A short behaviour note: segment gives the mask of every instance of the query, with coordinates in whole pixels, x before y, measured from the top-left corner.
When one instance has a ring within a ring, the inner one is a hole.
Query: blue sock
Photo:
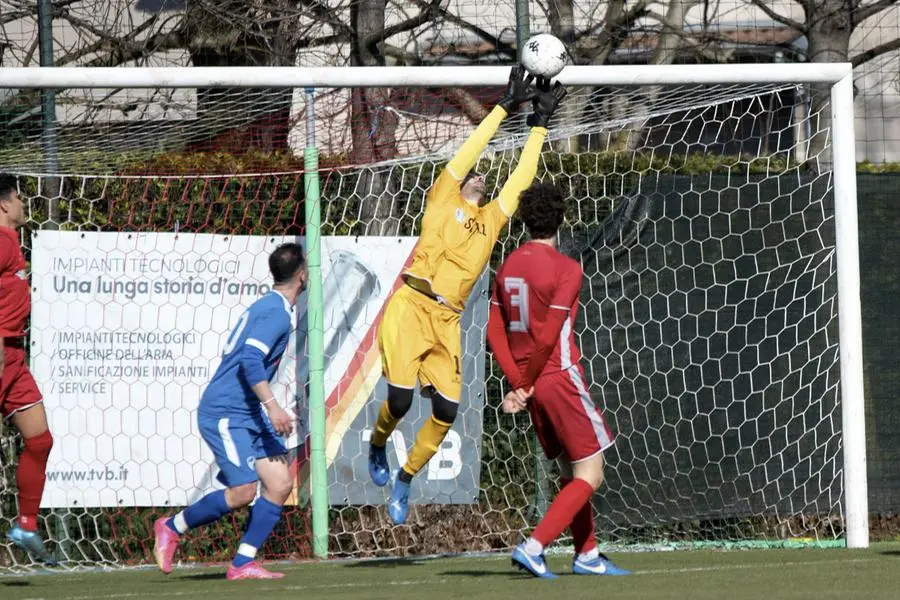
[[[236,567],[241,567],[253,561],[257,551],[264,543],[281,517],[282,506],[275,504],[260,496],[251,509],[250,520],[232,564]]]
[[[218,490],[210,493],[171,518],[167,522],[168,526],[177,533],[182,534],[189,530],[215,521],[232,511],[225,500],[225,490]]]

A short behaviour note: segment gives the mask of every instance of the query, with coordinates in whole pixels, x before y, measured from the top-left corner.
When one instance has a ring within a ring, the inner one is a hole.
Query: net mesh
[[[38,112],[10,113],[0,156],[0,165],[21,172],[54,175],[113,175],[138,169],[143,162],[177,153],[242,152],[253,150],[263,153],[303,151],[306,132],[306,98],[303,90],[243,89],[176,90],[94,89],[62,89],[55,98],[59,123],[53,139],[54,153],[44,152],[49,140]],[[743,144],[760,145],[765,153],[784,151],[792,142],[771,139],[786,136],[791,128],[765,122],[775,113],[772,94],[778,86],[762,84],[706,86],[648,86],[630,89],[604,88],[574,88],[550,136],[557,139],[582,137],[590,150],[650,149],[651,145],[640,138],[651,129],[655,137],[676,152],[683,152],[689,140],[695,150],[730,154],[757,153],[756,148],[743,149]],[[395,88],[390,91],[351,89],[318,90],[316,98],[316,145],[322,155],[334,161],[354,165],[448,157],[499,97],[501,88]],[[490,147],[497,150],[521,147],[526,130],[523,114],[508,119]],[[18,91],[18,96],[7,98],[6,103],[27,102],[29,107],[39,101],[39,90]],[[684,128],[703,129],[703,139],[684,135]],[[166,164],[153,165],[154,175],[166,175]],[[46,171],[50,158],[56,163],[52,171]],[[729,131],[736,126],[747,128],[746,132]],[[354,98],[365,107],[354,109]],[[664,117],[678,115],[674,124]]]
[[[560,184],[570,200],[560,248],[583,263],[585,274],[577,332],[592,398],[600,405],[617,439],[607,456],[606,482],[594,498],[598,536],[604,544],[664,544],[798,539],[836,540],[843,535],[841,450],[833,207],[828,134],[793,86],[745,85],[574,89],[553,125],[537,176]],[[412,88],[379,95],[371,90],[317,90],[315,115],[321,170],[326,308],[326,362],[368,365],[328,378],[329,552],[336,556],[382,556],[507,549],[537,522],[558,488],[555,466],[543,459],[527,417],[505,415],[497,407],[508,386],[484,345],[486,299],[493,270],[526,236],[518,220],[505,229],[463,319],[466,381],[461,414],[444,446],[418,481],[408,525],[393,528],[365,470],[365,442],[384,394],[372,341],[381,311],[359,308],[369,275],[353,261],[383,252],[373,236],[398,241],[418,234],[426,191],[447,159],[499,94],[499,89],[428,90]],[[17,120],[4,130],[0,166],[17,174],[30,213],[22,238],[29,261],[54,250],[43,240],[72,232],[109,234],[116,250],[139,233],[176,233],[183,241],[147,236],[143,255],[165,259],[219,256],[252,262],[260,255],[241,236],[273,240],[303,235],[303,149],[307,106],[302,91],[244,90],[69,90],[59,94],[60,120],[53,153],[45,153],[47,136],[33,118]],[[140,381],[147,391],[139,394],[126,374],[50,376],[42,384],[52,428],[69,436],[55,447],[47,483],[68,499],[100,470],[83,458],[128,446],[129,458],[103,467],[101,476],[118,482],[132,468],[147,482],[127,494],[109,484],[109,497],[90,506],[67,500],[42,512],[41,525],[54,552],[69,566],[152,563],[152,521],[178,509],[171,497],[192,498],[193,487],[209,484],[211,468],[194,431],[192,410],[213,362],[201,351],[188,362],[208,370]],[[307,447],[301,442],[292,453],[297,491],[263,553],[268,557],[302,558],[311,555]],[[53,368],[85,366],[76,338],[61,334],[91,326],[72,311],[32,325],[33,356],[43,356]],[[230,559],[247,516],[246,510],[188,536],[177,557],[186,562]],[[526,130],[521,114],[506,121],[477,166],[487,177],[488,194],[496,194],[514,167]],[[188,300],[175,299],[156,316],[219,347],[238,313],[222,328]],[[0,529],[11,525],[16,513],[14,472],[20,441],[8,427],[1,439]],[[391,463],[400,462],[429,406],[419,399],[390,444]],[[120,392],[98,405],[59,392],[58,385],[104,383]],[[35,563],[3,540],[0,570],[28,569]],[[288,381],[281,399],[303,411],[304,386]],[[109,302],[110,309],[143,302],[123,288]],[[100,435],[76,435],[74,422],[102,422]],[[56,289],[53,277],[32,275],[33,290]],[[124,322],[103,316],[97,329],[113,330]],[[329,288],[329,273],[356,286]],[[379,279],[382,300],[396,282]],[[205,247],[192,234],[217,234]],[[252,295],[237,293],[233,307],[245,305]]]

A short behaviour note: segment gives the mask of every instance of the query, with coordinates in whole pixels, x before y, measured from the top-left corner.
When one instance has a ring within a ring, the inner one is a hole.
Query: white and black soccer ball
[[[568,52],[562,41],[554,35],[547,33],[542,33],[531,37],[525,42],[521,55],[522,64],[528,72],[536,76],[551,78],[559,74],[568,62]]]

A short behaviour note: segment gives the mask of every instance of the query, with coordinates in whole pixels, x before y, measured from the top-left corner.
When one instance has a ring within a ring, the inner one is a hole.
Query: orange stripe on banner
[[[377,347],[372,346],[363,354],[353,376],[350,380],[345,382],[345,388],[338,401],[336,401],[329,412],[327,417],[329,421],[341,419],[345,411],[353,402],[362,391],[363,386],[371,373],[372,369],[379,366],[379,353]]]
[[[380,309],[368,330],[343,376],[326,402],[326,408],[331,408],[338,402],[338,398],[344,396],[346,387],[357,375],[365,363],[371,349],[376,346],[377,330],[387,304],[387,300]],[[395,292],[404,284],[401,276],[398,275],[392,287],[391,295]],[[401,274],[411,264],[414,252],[414,248],[401,269]]]
[[[334,458],[338,448],[333,446],[335,435],[340,436],[339,444],[360,410],[364,408],[373,388],[369,378],[374,376],[376,380],[380,375],[380,363],[377,349],[372,348],[367,354],[364,364],[345,391],[338,402],[328,414],[326,426],[326,455],[329,465]],[[291,465],[291,474],[295,481],[306,482],[309,476],[309,444],[305,443],[302,447],[298,448],[298,455]],[[306,502],[309,498],[298,499],[296,489],[285,503],[293,505]],[[349,415],[345,418],[345,413],[354,409],[357,414]],[[304,487],[304,495],[309,492]]]
[[[337,459],[342,442],[361,412],[365,409],[381,377],[380,360],[375,352],[375,360],[360,372],[360,385],[354,386],[357,391],[342,398],[338,405],[333,409],[326,426],[326,459],[329,466]]]
[[[326,427],[326,441],[335,424],[343,418],[344,414],[353,404],[373,369],[379,368],[380,354],[376,344],[378,327],[390,296],[404,285],[403,278],[399,275],[394,282],[389,296],[378,312],[362,340],[344,374],[326,401],[327,420]],[[302,481],[308,480],[309,472],[308,460],[309,452],[309,436],[307,436],[296,460],[291,466],[291,473]],[[415,249],[415,245],[400,270],[401,275],[411,265]],[[293,494],[288,503],[293,504],[298,500]],[[360,409],[366,405],[359,403]]]

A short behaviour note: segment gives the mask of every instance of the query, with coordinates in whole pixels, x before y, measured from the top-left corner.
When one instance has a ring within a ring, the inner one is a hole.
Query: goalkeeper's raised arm
[[[505,118],[515,112],[521,104],[533,98],[536,92],[531,85],[533,78],[520,64],[511,69],[506,91],[493,109],[481,122],[474,132],[470,135],[447,165],[446,170],[456,181],[462,181],[470,172],[481,154]]]
[[[507,217],[511,217],[515,212],[518,206],[520,194],[531,185],[536,174],[539,158],[544,141],[548,132],[547,128],[550,120],[560,103],[568,91],[557,81],[551,88],[549,79],[540,78],[537,84],[538,92],[533,95],[533,113],[528,116],[527,123],[531,128],[530,133],[520,157],[516,168],[511,174],[496,200]]]

